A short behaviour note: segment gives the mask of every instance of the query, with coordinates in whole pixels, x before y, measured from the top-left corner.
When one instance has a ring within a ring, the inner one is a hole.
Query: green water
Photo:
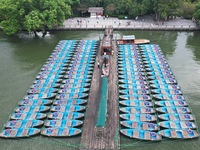
[[[60,40],[75,39],[95,39],[97,40],[102,37],[103,31],[61,31],[59,32],[52,32],[44,38],[35,38],[31,35],[26,35],[22,34],[15,37],[9,37],[0,32],[0,128],[2,128],[4,123],[6,122],[9,116],[13,111],[20,99],[22,99],[29,87],[35,79],[35,77],[44,63],[45,63],[47,59],[56,45]],[[159,44],[163,51],[178,81],[178,83],[182,88],[184,94],[187,98],[194,115],[196,116],[198,126],[200,127],[200,71],[200,32],[196,32],[156,31],[115,31],[114,38],[117,38],[124,34],[135,34],[136,38],[143,38],[150,39],[154,43]],[[12,150],[16,149],[25,150],[33,150],[37,149],[48,150],[61,150],[76,149],[80,142],[80,137],[59,139],[53,138],[48,138],[40,136],[25,139],[10,140],[6,139],[0,139],[0,150]],[[134,150],[177,150],[200,150],[200,139],[188,140],[164,140],[161,142],[145,142],[126,138],[121,135],[121,149]],[[70,146],[67,144],[71,143]]]

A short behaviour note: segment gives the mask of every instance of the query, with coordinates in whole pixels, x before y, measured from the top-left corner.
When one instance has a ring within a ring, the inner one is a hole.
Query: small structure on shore
[[[88,11],[90,14],[91,19],[92,18],[96,18],[104,16],[103,15],[103,7],[89,7]]]
[[[122,39],[117,40],[117,44],[146,44],[150,43],[150,40],[144,39],[135,39],[135,35],[125,35],[127,36],[123,36]]]

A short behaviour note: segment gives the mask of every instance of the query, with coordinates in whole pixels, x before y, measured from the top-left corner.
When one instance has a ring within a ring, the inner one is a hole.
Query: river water
[[[56,32],[51,32],[44,38],[35,38],[31,35],[20,34],[19,36],[13,37],[6,36],[0,31],[0,128],[3,128],[3,125],[7,120],[9,116],[13,111],[20,99],[22,99],[29,87],[35,79],[35,77],[49,56],[56,45],[61,40],[78,39],[95,39],[97,40],[102,37],[104,31],[58,31]],[[187,99],[193,112],[196,117],[198,126],[200,127],[200,48],[200,32],[188,32],[166,31],[114,31],[114,38],[118,38],[122,35],[134,34],[138,38],[143,38],[150,39],[152,43],[159,44],[172,69],[175,76],[178,81],[178,83],[182,88],[183,94]],[[12,150],[16,149],[25,150],[29,149],[32,150],[40,149],[45,150],[67,150],[76,149],[80,142],[80,137],[59,139],[53,138],[47,138],[40,136],[25,139],[10,140],[6,139],[0,139],[0,150]],[[184,140],[169,140],[165,139],[161,142],[147,142],[130,139],[123,136],[121,136],[121,149],[133,150],[175,150],[200,150],[200,139]]]

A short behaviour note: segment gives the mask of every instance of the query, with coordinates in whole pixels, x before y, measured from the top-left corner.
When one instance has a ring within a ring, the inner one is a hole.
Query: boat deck
[[[101,76],[101,72],[96,63],[93,75],[90,93],[88,101],[87,108],[85,115],[85,119],[84,124],[82,131],[82,133],[80,149],[119,149],[119,133],[118,128],[119,124],[118,109],[117,105],[118,107],[117,78],[117,53],[116,55],[117,50],[116,41],[112,42],[113,46],[114,53],[111,57],[110,63],[112,64],[110,68],[110,74],[108,78],[108,94],[107,115],[107,120],[105,128],[104,127],[103,132],[102,136],[97,136],[96,132],[96,128],[95,128],[98,110],[100,93],[99,92],[99,85]],[[99,49],[96,59],[100,60],[101,58],[100,51]]]

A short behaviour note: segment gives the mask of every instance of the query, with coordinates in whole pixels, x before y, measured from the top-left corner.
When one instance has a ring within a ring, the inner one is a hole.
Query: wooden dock
[[[99,90],[101,74],[101,70],[98,67],[96,62],[92,80],[91,88],[88,101],[87,108],[85,115],[85,119],[82,131],[82,134],[80,148],[81,150],[90,149],[115,149],[115,150],[119,149],[119,130],[118,132],[119,127],[118,102],[117,81],[117,48],[116,41],[112,41],[113,49],[114,53],[111,57],[111,63],[110,74],[108,78],[108,94],[107,115],[107,119],[105,128],[103,130],[102,136],[97,136],[96,128],[95,128],[97,116],[99,105],[99,100],[100,95]],[[96,60],[101,60],[101,49],[100,51],[101,45],[97,54]],[[102,43],[101,41],[100,46]]]

